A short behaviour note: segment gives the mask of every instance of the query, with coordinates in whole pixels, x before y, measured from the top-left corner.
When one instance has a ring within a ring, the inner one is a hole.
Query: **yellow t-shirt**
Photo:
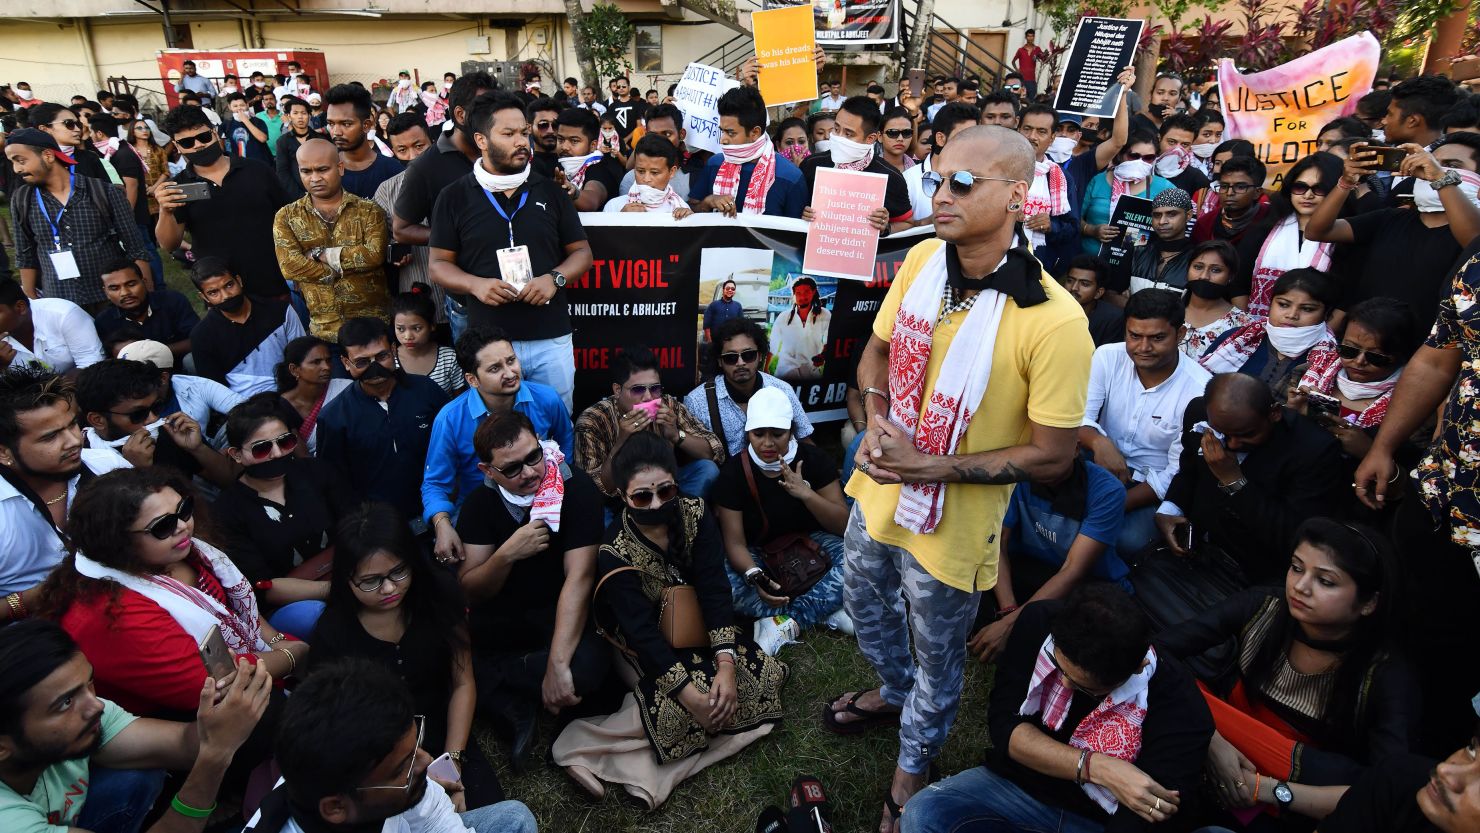
[[[1049,300],[1023,309],[1009,298],[998,329],[990,379],[981,404],[954,454],[962,455],[996,450],[1026,443],[1031,437],[1030,421],[1048,427],[1077,429],[1082,424],[1094,347],[1082,309],[1072,296],[1045,273],[1040,279]],[[915,535],[893,522],[900,486],[879,484],[856,470],[845,488],[863,511],[869,535],[878,542],[906,549],[936,580],[965,591],[989,590],[996,584],[1000,531],[1014,485],[948,484],[940,523],[931,534]],[[892,334],[899,306],[919,272],[943,241],[926,241],[912,248],[875,318],[873,334],[887,342]],[[960,311],[936,323],[922,401],[928,403],[945,356],[967,314]]]

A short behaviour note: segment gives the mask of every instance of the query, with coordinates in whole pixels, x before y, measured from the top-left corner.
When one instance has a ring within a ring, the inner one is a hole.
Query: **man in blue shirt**
[[[704,340],[707,344],[712,341],[712,331],[728,321],[734,319],[741,318],[743,314],[743,306],[733,299],[737,288],[735,280],[726,279],[722,285],[722,297],[713,301],[706,307],[703,318]]]
[[[765,103],[756,88],[742,86],[724,93],[717,103],[722,153],[711,158],[705,166],[691,177],[689,200],[695,211],[718,212],[730,218],[742,213],[800,218],[808,199],[804,177],[796,165],[776,153],[765,131],[766,119]],[[764,206],[763,212],[746,199],[752,175],[758,168],[771,171],[772,179],[759,196]],[[733,188],[716,188],[717,177],[722,182],[731,178],[736,184]]]
[[[464,500],[485,481],[472,440],[476,428],[487,416],[517,410],[528,418],[540,440],[554,439],[568,459],[572,456],[573,428],[570,414],[559,394],[549,386],[523,381],[520,365],[508,335],[500,328],[489,326],[472,326],[456,340],[457,359],[470,388],[447,404],[434,419],[421,489],[424,520],[436,531],[435,556],[446,564],[463,560],[463,545],[455,529],[454,516]]]
[[[338,336],[344,368],[356,383],[324,406],[318,418],[318,458],[338,468],[348,482],[361,484],[365,498],[390,504],[400,511],[418,535],[427,529],[422,517],[421,470],[431,436],[433,421],[448,400],[444,390],[427,376],[407,373],[396,366],[394,343],[388,326],[378,318],[356,316],[342,324]]]
[[[1109,581],[1130,592],[1129,569],[1116,553],[1115,544],[1122,526],[1125,488],[1115,476],[1091,462],[1076,458],[1068,474],[1056,484],[1019,483],[1014,489],[1003,524],[997,587],[993,590],[997,619],[979,627],[969,643],[970,650],[983,662],[994,662],[1005,645],[1019,611],[1019,596],[1032,594],[1021,605],[1048,599],[1062,599],[1084,580]],[[992,615],[984,605],[983,614]]]

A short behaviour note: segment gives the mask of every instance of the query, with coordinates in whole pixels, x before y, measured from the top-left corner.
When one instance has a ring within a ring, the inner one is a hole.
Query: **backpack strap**
[[[728,443],[718,405],[716,382],[712,379],[705,384],[705,389],[708,405],[712,430],[716,433],[723,448],[728,452]]]
[[[767,516],[758,493],[758,489],[750,458],[749,449],[742,449],[739,455],[742,461],[742,466],[751,496],[755,503],[762,520],[762,528],[758,537],[758,544],[765,540],[769,525]]]

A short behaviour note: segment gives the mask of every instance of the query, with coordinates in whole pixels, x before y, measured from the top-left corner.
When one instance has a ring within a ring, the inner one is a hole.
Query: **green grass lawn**
[[[775,731],[736,756],[710,768],[680,786],[659,810],[645,814],[623,799],[621,788],[610,788],[604,801],[592,804],[554,765],[543,765],[554,723],[545,720],[529,772],[517,776],[507,765],[506,745],[479,726],[480,741],[495,763],[508,796],[524,801],[537,816],[541,830],[563,833],[638,831],[661,833],[750,833],[761,810],[772,803],[782,807],[793,777],[807,772],[821,778],[834,805],[833,824],[838,833],[866,833],[877,828],[884,794],[895,767],[897,731],[881,728],[865,736],[839,737],[824,730],[819,717],[824,704],[839,693],[878,684],[873,671],[859,653],[853,638],[823,629],[803,635],[804,642],[783,647],[781,657],[792,669],[784,694],[785,720]],[[950,774],[978,765],[987,746],[986,703],[991,677],[989,669],[972,660],[968,664],[961,711],[939,761],[941,773]]]

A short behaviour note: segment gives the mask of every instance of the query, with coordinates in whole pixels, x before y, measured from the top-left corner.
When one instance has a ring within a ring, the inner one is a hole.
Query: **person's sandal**
[[[884,800],[885,808],[890,815],[894,824],[897,829],[904,811],[904,807],[893,800],[892,790],[886,791],[886,795]]]
[[[834,710],[833,704],[841,694],[824,704],[822,720],[825,729],[839,735],[855,735],[864,733],[878,727],[898,724],[901,712],[888,710],[868,711],[857,706],[857,701],[868,691],[858,691],[851,697],[841,710]],[[860,719],[843,722],[837,720],[837,715],[841,712],[847,712],[856,715]]]
[[[597,801],[604,799],[606,792],[604,784],[588,769],[579,765],[570,765],[562,768],[567,777],[577,786],[592,800]]]

